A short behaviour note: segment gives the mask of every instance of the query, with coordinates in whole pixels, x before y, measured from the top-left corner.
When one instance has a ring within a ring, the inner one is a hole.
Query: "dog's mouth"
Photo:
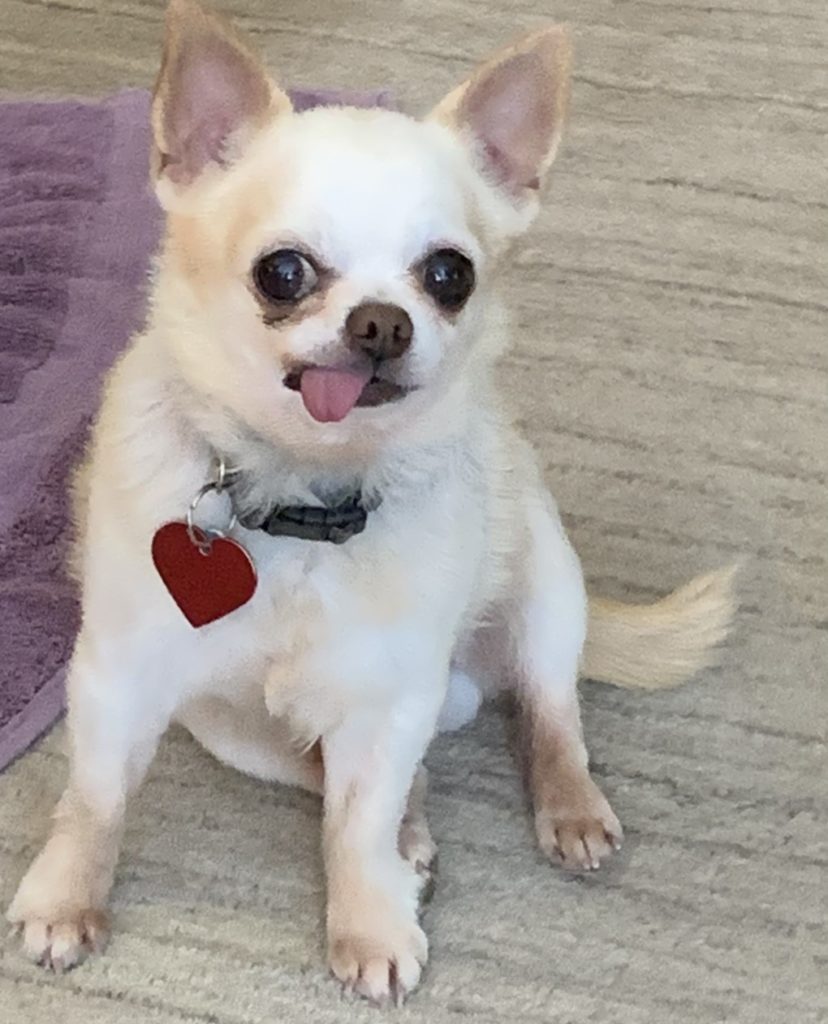
[[[413,389],[376,375],[371,368],[359,369],[307,365],[291,370],[284,378],[283,383],[289,389],[300,393],[305,406],[310,415],[319,422],[338,422],[345,418],[354,407],[376,407],[400,400]]]

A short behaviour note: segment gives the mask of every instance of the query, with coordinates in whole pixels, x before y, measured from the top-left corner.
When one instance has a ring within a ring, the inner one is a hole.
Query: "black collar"
[[[377,502],[366,506],[361,491],[357,491],[336,505],[322,507],[301,505],[287,506],[277,505],[268,511],[259,510],[239,515],[238,520],[241,525],[249,529],[261,529],[273,536],[287,536],[310,541],[325,541],[337,544],[342,544],[365,529],[368,513],[377,507]]]

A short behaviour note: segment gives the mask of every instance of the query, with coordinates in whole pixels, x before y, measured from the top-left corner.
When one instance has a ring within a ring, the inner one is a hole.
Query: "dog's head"
[[[165,55],[153,103],[154,173],[158,195],[167,212],[167,234],[157,283],[155,317],[171,340],[182,373],[196,393],[266,439],[296,451],[366,447],[418,424],[422,427],[466,405],[479,368],[493,361],[496,346],[482,326],[486,301],[509,241],[526,228],[537,211],[538,197],[561,136],[568,95],[570,48],[566,31],[557,26],[532,34],[483,66],[422,121],[382,109],[321,108],[299,114],[248,48],[221,20],[191,0],[172,0],[168,13]]]

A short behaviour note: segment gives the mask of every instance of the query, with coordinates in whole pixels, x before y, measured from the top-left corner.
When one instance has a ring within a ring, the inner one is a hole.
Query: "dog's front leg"
[[[525,501],[529,542],[519,572],[516,598],[509,611],[517,656],[518,695],[523,709],[525,744],[538,840],[544,852],[573,869],[594,869],[620,844],[622,829],[611,807],[589,774],[587,753],[582,734],[577,691],[579,664],[586,632],[587,601],[579,561],[568,540],[554,508],[539,492]]]
[[[428,944],[417,918],[419,893],[423,878],[398,851],[398,834],[407,799],[418,765],[433,734],[444,688],[435,686],[432,697],[421,684],[419,691],[383,709],[357,709],[323,741],[325,772],[324,852],[328,885],[327,929],[331,969],[344,985],[377,1002],[400,1001],[417,983],[427,957]]]
[[[21,882],[7,916],[22,931],[24,948],[32,959],[58,972],[69,968],[103,947],[108,935],[107,900],[112,884],[120,846],[126,799],[143,778],[169,717],[152,701],[147,683],[147,665],[130,663],[130,658],[110,645],[110,654],[104,656],[90,637],[82,634],[76,646],[68,679],[69,700],[70,780],[56,810],[51,836]]]

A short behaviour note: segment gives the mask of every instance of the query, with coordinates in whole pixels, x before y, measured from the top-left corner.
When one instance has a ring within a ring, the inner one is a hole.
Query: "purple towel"
[[[0,771],[59,717],[64,705],[64,673],[79,620],[76,588],[64,573],[69,531],[68,487],[98,402],[101,379],[142,319],[149,259],[158,238],[162,218],[148,186],[148,95],[131,90],[99,103],[77,101],[0,103],[0,357]],[[310,90],[292,93],[297,109],[323,104],[392,106],[386,93],[351,94]]]

